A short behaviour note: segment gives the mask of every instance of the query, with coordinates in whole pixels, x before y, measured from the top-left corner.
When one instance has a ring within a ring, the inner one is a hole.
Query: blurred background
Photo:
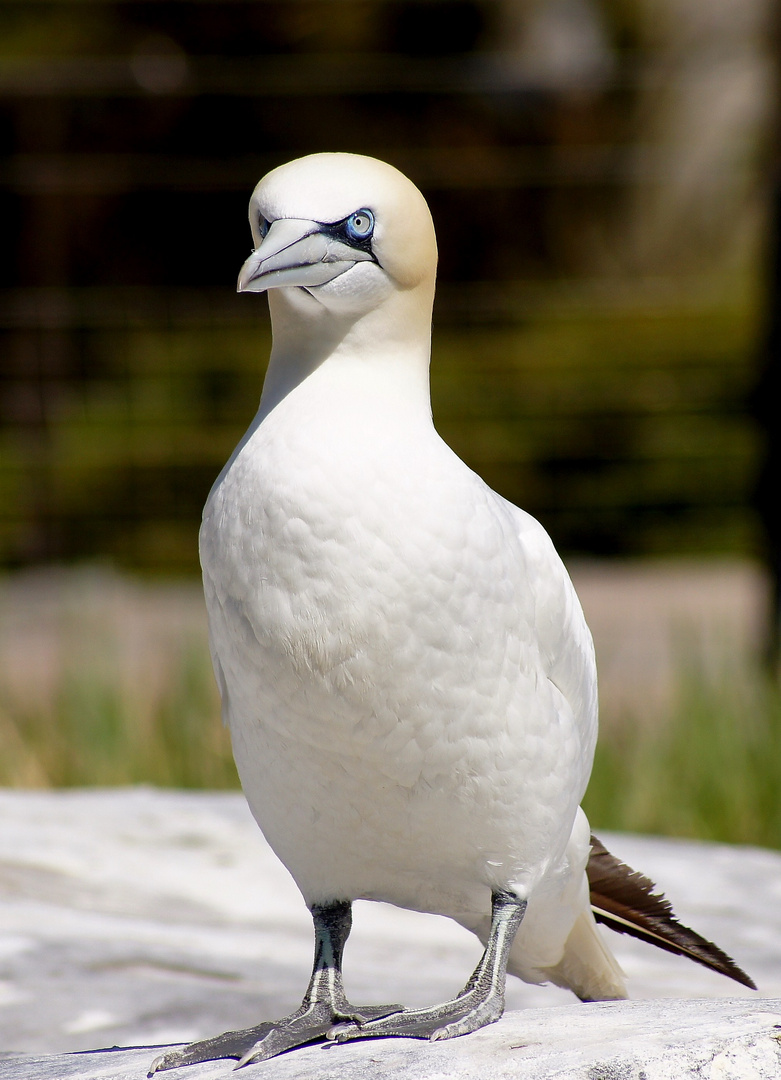
[[[5,238],[0,288],[0,782],[15,785],[151,782],[192,786],[236,783],[208,666],[197,574],[197,527],[209,486],[255,411],[270,340],[265,300],[233,293],[238,270],[252,245],[245,211],[251,189],[266,170],[303,153],[337,149],[372,154],[396,164],[422,188],[434,215],[441,250],[432,375],[435,419],[442,435],[494,488],[541,519],[571,567],[596,638],[602,676],[603,738],[588,810],[601,825],[781,844],[781,706],[771,672],[778,660],[778,295],[777,79],[780,49],[774,0],[1,0],[0,5],[0,201]]]

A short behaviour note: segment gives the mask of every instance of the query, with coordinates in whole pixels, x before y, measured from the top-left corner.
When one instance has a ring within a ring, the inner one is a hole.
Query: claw
[[[280,1032],[273,1031],[250,1047],[232,1069],[236,1071],[250,1064],[266,1060],[298,1044],[274,1046],[275,1041],[274,1036]]]
[[[340,1036],[349,1036],[350,1032],[361,1027],[355,1020],[341,1022],[333,1025],[326,1034],[326,1040],[338,1042],[345,1041]]]
[[[158,1072],[193,1064],[226,1058],[241,1058],[273,1030],[274,1025],[267,1022],[250,1029],[228,1032],[217,1037],[190,1044],[179,1049],[169,1050],[152,1061],[147,1077],[151,1078]]]

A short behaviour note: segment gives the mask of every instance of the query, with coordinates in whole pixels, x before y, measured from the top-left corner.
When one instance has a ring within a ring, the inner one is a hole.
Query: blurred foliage
[[[202,600],[196,587],[175,587],[84,571],[64,577],[6,580],[0,601],[0,786],[35,787],[147,783],[188,788],[234,788],[238,784],[227,731],[220,723],[218,698],[208,654]],[[621,695],[620,711],[607,699],[593,775],[583,804],[594,827],[781,847],[781,693],[723,641],[723,654],[705,656],[695,639],[683,636],[678,644],[677,687],[652,715],[636,689]]]
[[[680,663],[677,693],[669,713],[652,723],[626,715],[603,727],[584,808],[595,828],[781,847],[781,692],[777,682],[757,673],[735,671],[729,663],[716,675],[687,662],[685,652]]]
[[[531,311],[520,326],[481,321],[459,326],[444,318],[435,326],[432,377],[434,417],[441,434],[490,485],[541,519],[562,551],[619,554],[747,551],[755,544],[753,517],[746,498],[756,466],[757,438],[743,407],[752,379],[749,357],[753,324],[750,302],[743,301],[684,310],[662,306],[656,309]],[[48,421],[45,429],[0,428],[1,544],[8,562],[25,545],[29,521],[41,521],[62,557],[107,555],[123,565],[170,571],[197,570],[197,527],[202,505],[213,480],[254,413],[270,344],[267,321],[248,326],[142,327],[122,332],[95,328],[81,335],[82,377],[77,381],[52,378],[43,383]],[[266,303],[242,296],[249,305]]]
[[[139,697],[126,692],[111,669],[85,671],[77,664],[62,673],[53,702],[45,707],[0,698],[0,786],[22,787],[104,786],[143,783],[182,788],[222,788],[238,786],[228,733],[218,721],[211,668],[202,648],[186,647],[173,663],[165,685],[150,707],[139,708]]]
[[[232,284],[250,245],[245,203],[266,169],[306,152],[340,149],[378,155],[401,167],[424,191],[436,220],[441,257],[433,376],[435,415],[443,435],[493,486],[540,517],[564,552],[749,551],[755,544],[751,499],[759,447],[745,406],[754,376],[757,304],[753,302],[765,197],[759,183],[765,103],[762,0],[719,8],[688,4],[684,19],[634,0],[539,3],[534,0],[166,0],[0,0],[0,212],[9,229],[0,274],[0,565],[15,566],[104,555],[122,565],[166,572],[195,571],[197,519],[210,484],[253,414],[270,341],[257,298],[231,296]]]
[[[440,336],[435,346],[432,374],[435,416],[442,434],[489,484],[540,518],[562,551],[614,555],[744,551],[752,547],[754,523],[744,498],[751,486],[757,440],[743,409],[751,377],[746,361],[753,325],[747,306],[724,306],[692,312],[671,309],[579,312],[557,319],[536,314],[518,331],[478,327]]]
[[[0,785],[23,787],[124,784],[142,782],[181,787],[223,787],[237,784],[228,733],[219,720],[219,700],[207,648],[203,599],[197,587],[124,581],[96,567],[73,573],[0,579]]]

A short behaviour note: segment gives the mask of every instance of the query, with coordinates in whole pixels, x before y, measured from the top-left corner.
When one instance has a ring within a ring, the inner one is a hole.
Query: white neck
[[[429,369],[433,283],[412,289],[395,291],[382,303],[366,312],[339,314],[325,307],[302,290],[282,289],[268,293],[273,332],[273,344],[257,420],[262,420],[289,394],[325,364],[336,377],[338,369],[363,382],[368,378],[380,393],[405,401],[409,410],[418,411],[422,406],[430,416]]]

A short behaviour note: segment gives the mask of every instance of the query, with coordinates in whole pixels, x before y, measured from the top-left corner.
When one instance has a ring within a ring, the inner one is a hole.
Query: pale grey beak
[[[372,261],[372,255],[342,242],[324,231],[321,223],[309,220],[282,218],[272,223],[266,235],[241,268],[237,285],[237,292],[260,292],[279,287],[311,287],[325,284],[350,269],[358,261]]]

